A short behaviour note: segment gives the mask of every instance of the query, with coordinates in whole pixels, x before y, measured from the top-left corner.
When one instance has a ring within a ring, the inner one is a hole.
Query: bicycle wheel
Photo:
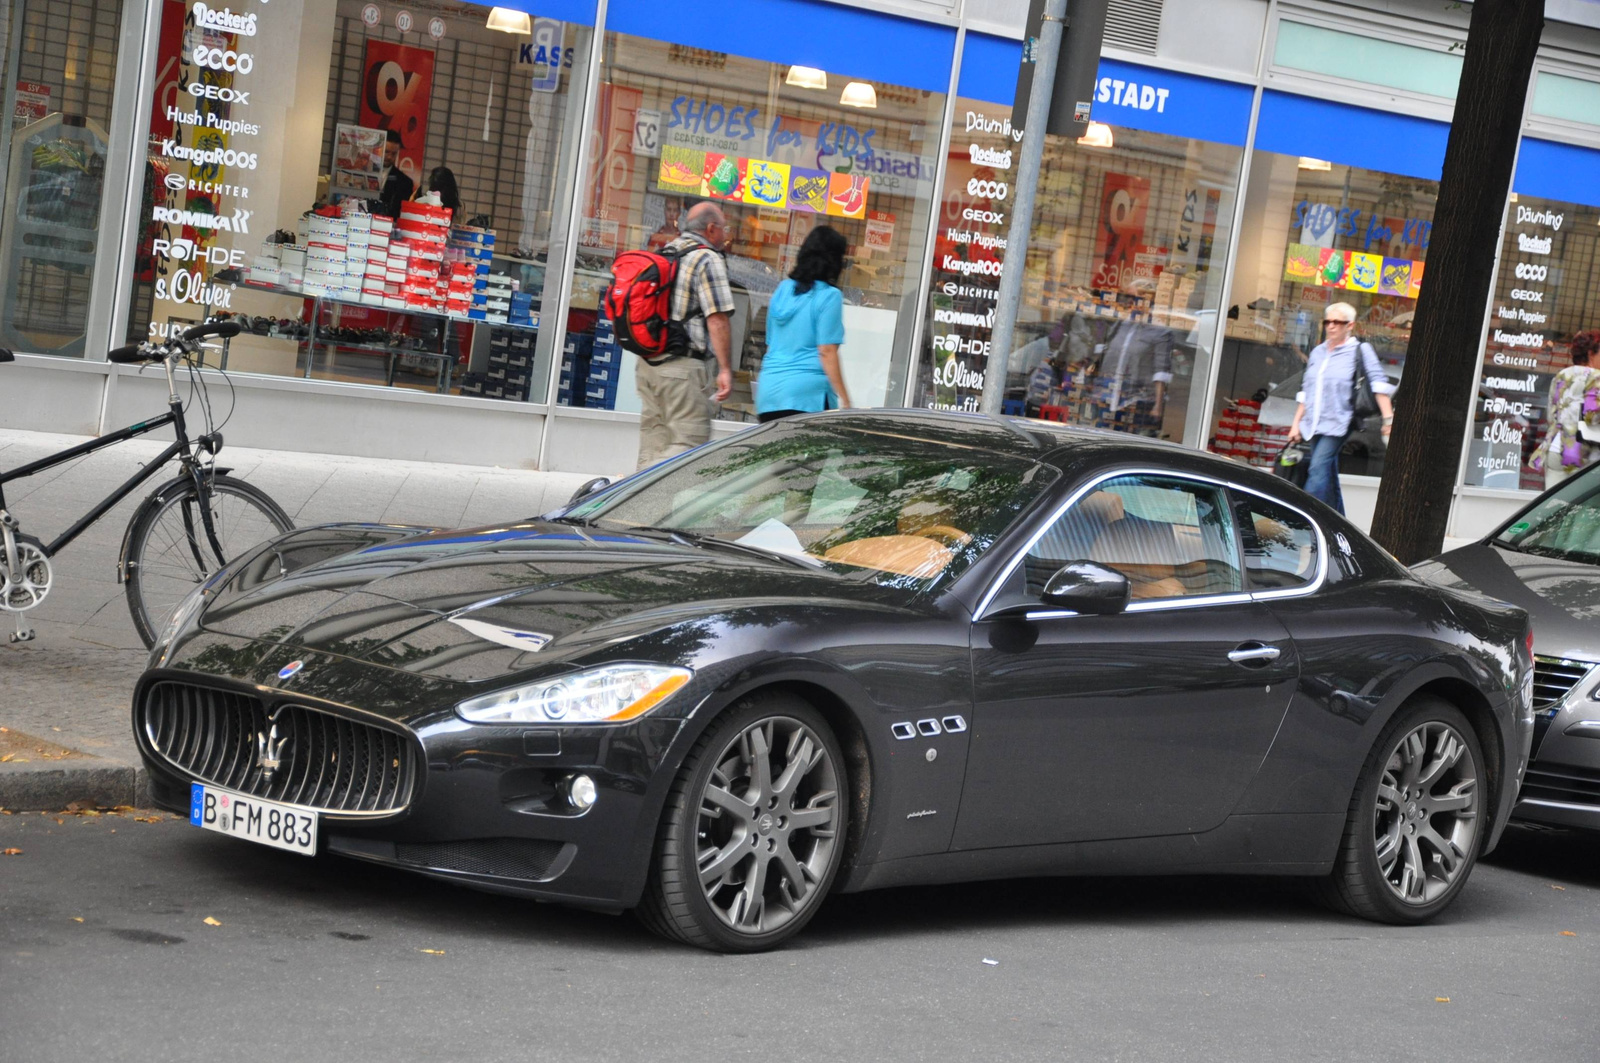
[[[135,628],[147,648],[152,647],[165,624],[184,597],[217,572],[223,564],[261,542],[292,529],[292,521],[272,499],[256,487],[226,475],[208,477],[208,503],[216,536],[215,546],[204,526],[199,495],[192,479],[182,476],[157,489],[136,512],[127,534],[126,597]]]

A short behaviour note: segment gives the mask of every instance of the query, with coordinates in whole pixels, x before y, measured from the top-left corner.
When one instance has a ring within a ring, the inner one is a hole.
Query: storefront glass
[[[1047,137],[1014,343],[1005,372],[1005,412],[1182,441],[1189,434],[1196,378],[1205,379],[1223,288],[1222,260],[1228,246],[1250,97],[1248,88],[1102,60],[1094,107],[1094,124],[1083,138]],[[955,113],[938,229],[928,313],[913,403],[931,408],[976,409],[991,365],[989,345],[1022,134],[1012,128],[1011,107],[962,98]],[[976,70],[1015,73],[1016,44],[990,45],[970,37],[961,83],[989,89],[991,100],[1012,85]]]
[[[97,251],[122,12],[122,0],[22,0],[0,6],[5,124],[0,129],[0,186],[5,192],[0,221],[0,345],[24,352],[83,357],[90,300],[97,271]]]
[[[720,409],[723,419],[754,421],[754,387],[765,349],[766,311],[770,296],[793,265],[798,248],[814,225],[828,223],[846,236],[851,250],[839,286],[844,298],[843,376],[852,400],[860,406],[901,405],[916,292],[934,198],[934,159],[944,94],[839,72],[758,59],[613,31],[606,36],[592,144],[596,146],[581,198],[579,243],[558,403],[589,408],[639,411],[634,356],[621,351],[597,312],[614,257],[625,250],[662,246],[676,236],[683,213],[702,199],[715,200],[728,218],[730,233],[725,257],[736,306],[731,322],[734,389]]]
[[[1270,466],[1285,443],[1309,353],[1321,340],[1323,313],[1330,302],[1347,302],[1357,309],[1357,337],[1372,345],[1392,383],[1400,382],[1431,232],[1438,182],[1309,157],[1257,151],[1252,160],[1212,415],[1206,436],[1208,448],[1263,467]],[[1381,476],[1385,448],[1376,414],[1351,432],[1341,453],[1340,472],[1347,475]]]
[[[509,7],[417,0],[402,8],[350,0],[281,0],[246,11],[164,0],[141,216],[145,220],[130,305],[129,340],[157,338],[207,317],[240,319],[247,333],[228,341],[213,363],[232,371],[393,386],[519,401],[543,401],[554,336],[539,330],[547,263],[561,260],[591,28]],[[538,10],[592,20],[592,6],[567,0]]]

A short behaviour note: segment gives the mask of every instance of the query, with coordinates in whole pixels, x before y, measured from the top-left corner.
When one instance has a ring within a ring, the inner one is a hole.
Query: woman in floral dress
[[[1600,351],[1600,331],[1592,330],[1575,335],[1572,345],[1573,364],[1557,374],[1551,386],[1548,404],[1549,431],[1544,442],[1535,453],[1532,467],[1544,469],[1546,489],[1554,486],[1600,456],[1600,369],[1590,367],[1591,357]]]

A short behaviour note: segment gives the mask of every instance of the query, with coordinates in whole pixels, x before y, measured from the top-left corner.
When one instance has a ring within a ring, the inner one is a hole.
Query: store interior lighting
[[[1114,147],[1114,142],[1112,130],[1108,125],[1096,122],[1090,122],[1083,136],[1077,139],[1079,144],[1087,147],[1108,148]]]
[[[840,98],[841,105],[867,109],[873,109],[877,107],[877,101],[874,87],[869,83],[858,81],[852,81],[847,84]]]
[[[809,89],[826,90],[828,86],[826,73],[820,69],[804,66],[790,66],[786,78],[786,84],[791,86]]]
[[[489,14],[486,25],[488,29],[517,34],[532,35],[532,20],[529,13],[501,7],[493,7]]]
[[[1298,166],[1299,170],[1326,172],[1331,171],[1332,165],[1330,161],[1318,159],[1310,157],[1299,157]]]

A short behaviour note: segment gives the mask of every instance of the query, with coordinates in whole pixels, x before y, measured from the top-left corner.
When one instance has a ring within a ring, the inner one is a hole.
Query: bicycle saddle
[[[14,354],[10,349],[0,348],[0,363],[10,362],[15,360]]]

